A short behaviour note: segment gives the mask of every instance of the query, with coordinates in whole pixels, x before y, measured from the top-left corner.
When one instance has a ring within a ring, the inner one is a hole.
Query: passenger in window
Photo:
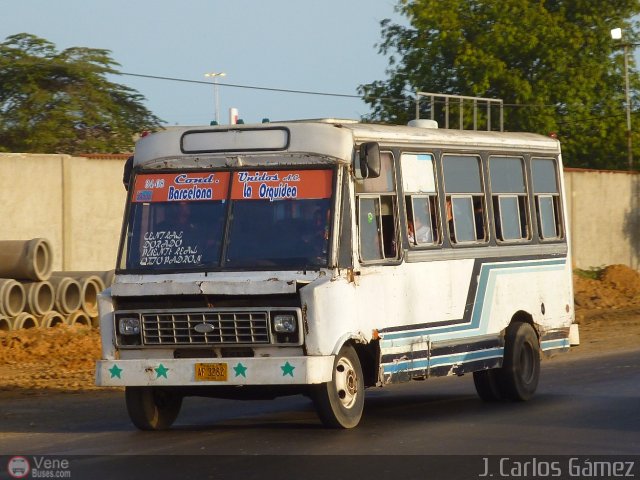
[[[211,234],[209,226],[204,224],[201,217],[204,202],[180,201],[167,203],[164,207],[164,218],[152,228],[157,238],[167,244],[174,244],[181,253],[176,255],[205,255],[208,250],[213,249],[218,252],[221,242],[220,238]]]
[[[409,221],[408,226],[408,234],[409,240],[413,245],[429,243],[433,243],[433,233],[430,226],[425,224],[421,218],[420,215],[416,215],[415,220],[417,228],[415,228],[413,222]]]
[[[313,227],[315,234],[324,241],[328,240],[329,236],[329,227],[330,211],[327,207],[327,209],[316,209],[313,215]]]
[[[483,212],[482,203],[480,199],[474,199],[474,213],[476,232],[476,240],[485,240],[484,225],[484,216]]]
[[[409,241],[412,245],[416,245],[417,243],[415,233],[415,229],[412,221],[408,221],[408,237]]]
[[[180,201],[176,203],[168,203],[165,205],[163,210],[164,216],[163,220],[155,225],[155,231],[158,231],[175,233],[181,236],[183,234],[191,234],[197,231],[199,226],[192,217],[192,208],[187,201]]]
[[[326,255],[328,247],[328,231],[329,227],[328,220],[330,213],[329,209],[316,209],[313,215],[313,220],[304,226],[301,237],[306,250],[305,254],[307,254],[315,259],[323,259]]]
[[[453,222],[453,213],[451,197],[446,197],[446,207],[447,223],[450,236],[451,240],[455,243],[455,230]]]

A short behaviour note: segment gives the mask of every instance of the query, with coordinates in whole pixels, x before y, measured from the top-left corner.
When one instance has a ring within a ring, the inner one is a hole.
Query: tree
[[[48,41],[26,33],[8,36],[0,46],[0,151],[25,152],[51,152],[72,154],[87,153],[116,153],[132,150],[134,134],[159,128],[161,121],[143,106],[144,97],[128,87],[107,80],[106,75],[118,73],[115,68],[118,64],[111,59],[107,50],[76,47],[57,52],[54,45]]]
[[[637,25],[631,18],[640,12],[639,0],[500,0],[402,0],[396,9],[409,19],[408,27],[386,21],[381,22],[383,42],[379,45],[379,52],[389,56],[388,79],[359,86],[360,92],[373,109],[367,120],[403,123],[415,116],[415,91],[422,91],[504,99],[505,107],[505,130],[537,132],[543,134],[556,133],[562,144],[565,163],[572,166],[627,169],[626,130],[622,48],[611,39],[610,29],[623,27],[626,42],[634,42],[638,39]],[[638,86],[638,77],[632,72],[632,86]],[[640,153],[640,138],[634,138],[634,144]],[[420,116],[427,118],[426,102]]]

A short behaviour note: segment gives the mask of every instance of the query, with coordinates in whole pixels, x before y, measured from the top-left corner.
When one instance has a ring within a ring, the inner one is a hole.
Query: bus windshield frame
[[[329,267],[337,172],[335,167],[315,166],[307,168],[279,168],[232,170],[136,171],[130,189],[120,243],[117,267],[118,273],[142,274],[261,270],[315,270]]]

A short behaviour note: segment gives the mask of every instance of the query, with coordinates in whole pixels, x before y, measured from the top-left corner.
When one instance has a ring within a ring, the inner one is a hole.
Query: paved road
[[[356,429],[345,431],[328,430],[321,427],[309,401],[301,396],[253,402],[192,398],[186,399],[180,416],[170,432],[139,432],[129,422],[121,392],[106,392],[25,397],[2,400],[0,415],[0,455],[103,455],[122,454],[145,455],[369,455],[550,455],[554,454],[577,455],[640,454],[640,350],[588,357],[570,354],[543,362],[541,383],[534,399],[524,403],[485,404],[476,397],[471,377],[436,379],[368,391],[363,419]]]

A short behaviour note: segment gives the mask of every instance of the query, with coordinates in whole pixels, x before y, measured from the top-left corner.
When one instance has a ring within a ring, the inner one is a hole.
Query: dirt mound
[[[640,299],[640,273],[624,265],[613,265],[605,268],[602,273],[601,281],[609,284],[628,297],[636,300]]]
[[[611,308],[616,309],[640,306],[640,273],[624,265],[612,265],[600,270],[578,271],[574,275],[574,292],[576,309],[594,309]]]
[[[46,388],[73,390],[93,388],[95,367],[95,363],[101,352],[99,331],[83,326],[74,326],[61,325],[50,328],[34,328],[0,333],[0,389],[20,387],[26,387],[35,389]]]

